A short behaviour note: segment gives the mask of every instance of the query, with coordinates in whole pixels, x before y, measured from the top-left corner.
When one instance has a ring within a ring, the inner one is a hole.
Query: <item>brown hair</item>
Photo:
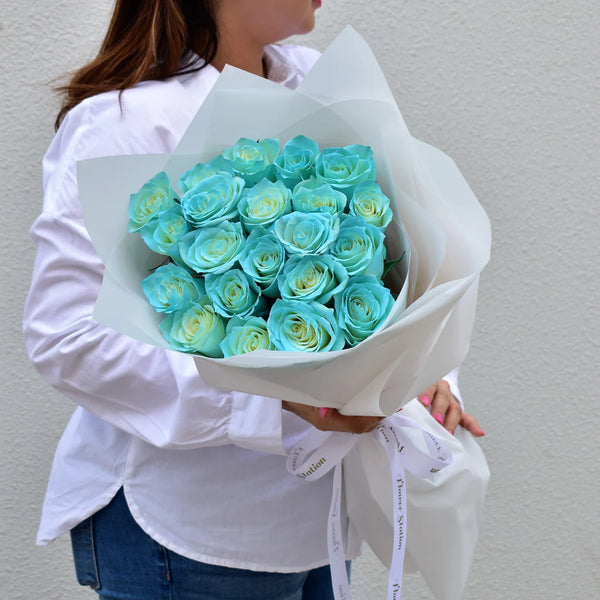
[[[97,56],[89,63],[77,71],[66,85],[58,87],[57,91],[63,94],[63,102],[55,123],[57,129],[67,112],[88,97],[107,91],[117,90],[122,91],[142,81],[166,79],[176,74],[198,70],[213,60],[217,52],[218,34],[214,12],[213,0],[117,0],[107,33]],[[200,56],[205,62],[198,62]]]

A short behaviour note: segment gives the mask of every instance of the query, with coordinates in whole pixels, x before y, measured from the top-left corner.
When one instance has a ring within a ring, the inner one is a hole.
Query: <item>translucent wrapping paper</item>
[[[398,257],[406,248],[411,259],[396,269],[397,304],[382,328],[355,348],[334,352],[312,354],[262,351],[225,359],[195,358],[199,373],[211,385],[313,405],[337,408],[345,414],[389,415],[456,366],[466,355],[473,323],[479,273],[490,258],[490,230],[488,218],[452,160],[440,151],[411,137],[386,81],[370,49],[358,34],[349,27],[332,43],[295,91],[227,66],[172,154],[98,158],[80,163],[77,177],[87,227],[106,268],[102,290],[93,314],[98,321],[136,339],[160,346],[167,346],[157,326],[160,319],[144,296],[139,282],[165,258],[152,253],[138,236],[126,233],[128,196],[163,168],[174,183],[184,171],[201,161],[207,161],[243,136],[255,139],[277,136],[282,144],[299,133],[315,139],[321,147],[360,144],[372,146],[378,168],[377,182],[392,200],[394,220],[387,229],[388,258]]]
[[[420,571],[437,600],[456,600],[461,597],[478,540],[483,514],[484,501],[490,474],[483,452],[471,434],[459,427],[454,436],[432,419],[430,413],[416,399],[405,406],[400,414],[413,420],[421,427],[436,436],[452,454],[452,462],[430,478],[419,478],[406,471],[407,502],[405,572]],[[382,563],[389,567],[392,561],[393,501],[391,476],[385,451],[374,435],[364,436],[344,458],[344,487],[349,517],[360,536],[365,539]],[[394,415],[387,420],[395,421]]]
[[[384,76],[366,42],[349,27],[330,46],[295,91],[234,68],[226,67],[172,154],[108,157],[84,161],[78,165],[78,182],[86,226],[106,268],[102,289],[94,311],[96,320],[137,340],[167,348],[158,326],[160,318],[142,292],[141,281],[165,259],[151,252],[139,236],[127,233],[129,196],[158,172],[165,169],[174,185],[181,174],[198,162],[206,162],[244,136],[252,139],[279,138],[281,145],[299,133],[314,139],[320,147],[362,144],[372,147],[377,166],[377,182],[391,199],[394,219],[386,231],[388,258],[407,257],[396,269],[392,282],[398,295],[393,311],[380,329],[353,349],[315,354],[261,351],[224,359],[194,357],[200,377],[213,386],[312,405],[336,408],[345,414],[389,416],[459,364],[466,356],[474,320],[479,274],[489,260],[491,236],[488,218],[453,161],[442,152],[411,137]],[[454,462],[430,480],[408,481],[408,563],[417,564],[439,600],[457,599],[464,584],[476,542],[488,473],[482,453],[468,433],[448,438]],[[390,563],[392,490],[386,456],[374,438],[366,435],[344,460],[344,484],[350,518],[384,563]],[[406,409],[425,429],[436,429],[438,424],[414,407]]]

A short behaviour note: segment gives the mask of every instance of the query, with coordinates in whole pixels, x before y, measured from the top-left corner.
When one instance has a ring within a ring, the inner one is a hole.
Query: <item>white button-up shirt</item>
[[[145,82],[123,93],[120,104],[118,91],[90,97],[69,112],[44,158],[44,208],[30,231],[37,248],[32,284],[25,310],[24,331],[30,358],[43,377],[78,405],[59,443],[52,468],[37,541],[45,545],[108,503],[123,485],[129,507],[138,524],[159,543],[187,557],[214,564],[257,570],[299,571],[327,564],[326,525],[332,485],[331,474],[315,482],[306,482],[286,472],[285,449],[295,443],[311,426],[282,408],[279,400],[213,389],[202,381],[190,356],[143,344],[96,323],[91,314],[102,282],[103,267],[85,229],[79,203],[76,178],[76,161],[99,156],[172,152],[219,74],[209,65],[200,71],[159,82]],[[269,78],[294,89],[318,57],[317,51],[296,46],[271,46],[266,49]],[[348,557],[357,555],[358,543],[349,542]],[[455,372],[449,378],[456,395]]]

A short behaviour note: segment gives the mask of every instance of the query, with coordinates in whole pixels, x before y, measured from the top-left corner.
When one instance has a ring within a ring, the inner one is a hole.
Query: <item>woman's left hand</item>
[[[459,425],[471,432],[475,437],[483,437],[485,434],[474,417],[468,413],[463,412],[461,405],[452,394],[449,384],[444,380],[440,380],[418,396],[419,400],[426,408],[430,409],[432,416],[449,431],[454,434],[456,427]]]

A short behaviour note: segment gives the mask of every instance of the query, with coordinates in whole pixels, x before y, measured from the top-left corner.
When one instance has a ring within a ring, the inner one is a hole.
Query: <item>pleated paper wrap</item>
[[[160,346],[167,346],[158,328],[160,318],[143,295],[139,282],[164,259],[153,254],[139,237],[127,233],[128,196],[163,168],[175,183],[183,172],[199,161],[206,162],[242,137],[257,139],[276,136],[282,144],[299,133],[315,139],[321,147],[360,144],[372,146],[378,170],[377,181],[391,199],[395,218],[386,231],[389,258],[399,257],[405,249],[410,260],[402,261],[395,278],[399,299],[383,327],[357,347],[337,352],[314,354],[262,351],[226,359],[195,358],[200,376],[215,386],[317,406],[333,407],[345,414],[389,416],[459,364],[466,356],[474,320],[479,274],[489,259],[491,236],[488,218],[453,161],[438,150],[411,137],[384,76],[366,42],[349,27],[330,46],[295,91],[234,68],[226,67],[172,154],[96,158],[79,164],[78,181],[86,225],[106,269],[102,290],[93,314],[98,321],[134,338]],[[427,579],[440,600],[456,599],[464,580],[476,538],[487,473],[486,463],[474,441],[461,433],[454,441],[454,465],[430,482],[423,479],[409,487],[409,536],[422,542],[407,550],[426,575],[428,563],[440,569],[439,576]],[[386,562],[385,503],[381,504],[383,482],[375,448],[365,439],[344,464],[350,514],[355,514],[361,533]],[[453,520],[443,545],[437,544],[440,521]],[[372,510],[380,512],[378,525],[369,524],[358,515]],[[417,513],[431,503],[433,512]],[[444,585],[450,576],[455,585]]]

